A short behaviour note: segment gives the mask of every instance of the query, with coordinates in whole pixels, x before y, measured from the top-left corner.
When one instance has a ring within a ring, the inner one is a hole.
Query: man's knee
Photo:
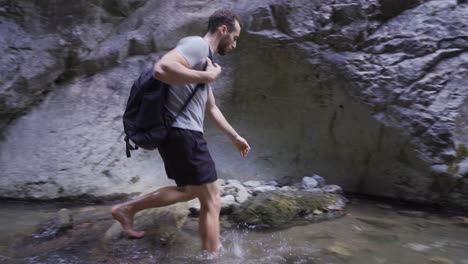
[[[190,186],[190,188],[198,199],[199,199],[201,206],[202,209],[213,210],[220,210],[221,206],[221,200],[219,187],[217,181],[216,181],[214,182],[213,182],[197,186]]]
[[[184,200],[188,201],[192,200],[196,198],[197,198],[197,194],[193,189],[188,187],[189,186],[184,186],[182,187],[178,187],[178,188],[180,192],[184,193],[186,199]]]

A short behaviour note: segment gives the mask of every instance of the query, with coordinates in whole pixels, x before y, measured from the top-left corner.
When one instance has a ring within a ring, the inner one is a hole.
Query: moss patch
[[[467,157],[468,157],[468,148],[463,144],[459,144],[456,150],[456,159],[460,161]]]
[[[327,206],[335,204],[340,197],[334,194],[328,194],[301,192],[294,193],[268,192],[254,197],[245,202],[235,209],[231,217],[234,222],[244,225],[260,227],[279,227],[287,224],[295,220],[311,214],[315,210],[327,210]]]
[[[448,164],[447,173],[454,174],[458,173],[459,169],[459,168],[456,164],[460,162],[467,157],[468,157],[468,148],[463,144],[459,144],[456,149],[456,153],[455,160],[452,162]]]
[[[133,176],[135,177],[132,177],[130,181],[131,181],[131,183],[135,184],[141,179],[137,176]]]

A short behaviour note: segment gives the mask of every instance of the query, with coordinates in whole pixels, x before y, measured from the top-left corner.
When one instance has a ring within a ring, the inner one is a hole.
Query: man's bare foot
[[[133,213],[129,212],[128,208],[123,205],[114,205],[111,210],[113,218],[117,220],[121,225],[123,229],[124,233],[127,238],[134,238],[138,239],[143,237],[145,233],[144,231],[137,231],[133,229]]]

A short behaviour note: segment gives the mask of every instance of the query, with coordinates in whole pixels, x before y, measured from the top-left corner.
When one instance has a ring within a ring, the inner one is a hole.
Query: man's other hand
[[[209,74],[210,78],[210,82],[215,81],[219,76],[222,70],[221,66],[215,63],[212,63],[211,59],[209,58],[207,58],[207,63],[206,72]]]
[[[238,135],[232,139],[233,144],[234,144],[239,151],[241,155],[241,156],[245,158],[248,154],[251,148],[250,147],[247,141],[242,137]]]

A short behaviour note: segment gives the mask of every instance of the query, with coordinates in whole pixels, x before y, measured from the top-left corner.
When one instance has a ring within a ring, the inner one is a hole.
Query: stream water
[[[360,263],[437,263],[446,264],[453,263],[468,264],[468,218],[418,209],[401,205],[354,198],[346,209],[346,215],[337,219],[316,223],[299,225],[279,230],[269,231],[242,230],[234,228],[223,222],[222,235],[222,247],[220,257],[212,260],[200,254],[200,244],[197,231],[197,218],[189,218],[170,244],[165,245],[157,238],[152,238],[144,243],[139,240],[121,240],[108,243],[102,242],[104,234],[113,222],[109,214],[110,205],[84,205],[57,203],[33,203],[6,201],[0,202],[0,230],[2,238],[0,244],[0,263],[67,263],[232,263],[253,264],[270,263]],[[37,238],[37,226],[56,214],[59,209],[66,207],[73,213],[73,228],[56,237],[48,238]]]

